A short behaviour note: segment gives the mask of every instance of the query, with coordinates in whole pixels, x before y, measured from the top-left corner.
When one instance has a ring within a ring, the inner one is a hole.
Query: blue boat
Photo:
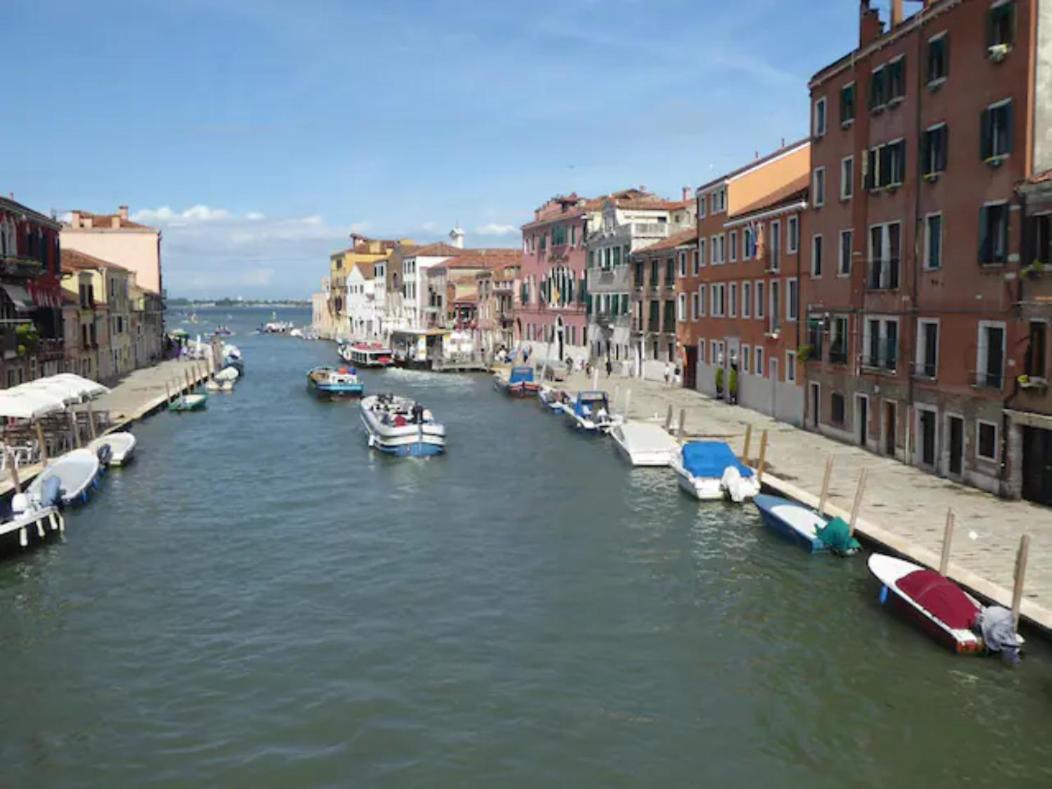
[[[361,396],[364,391],[364,386],[358,378],[356,369],[343,367],[337,369],[330,367],[318,367],[311,370],[307,375],[308,387],[316,395],[326,397]]]
[[[565,405],[564,412],[570,425],[589,434],[595,435],[608,433],[614,426],[622,421],[611,414],[608,398],[604,391],[582,391],[570,402]]]
[[[536,395],[540,387],[534,376],[534,369],[530,366],[516,366],[511,368],[509,375],[505,379],[501,374],[495,377],[495,388],[512,397],[524,397]]]
[[[726,442],[716,441],[689,441],[673,454],[670,464],[677,475],[680,487],[689,494],[701,501],[713,501],[728,498],[737,504],[760,493],[760,484],[754,471],[739,460]]]
[[[851,536],[848,524],[839,518],[828,520],[800,503],[781,497],[763,494],[754,497],[753,501],[760,513],[762,522],[771,530],[811,553],[831,551],[839,555],[852,555],[860,549],[859,543]]]

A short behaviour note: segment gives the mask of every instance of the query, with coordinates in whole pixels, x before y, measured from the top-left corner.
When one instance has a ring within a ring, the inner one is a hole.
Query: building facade
[[[669,201],[640,189],[630,189],[615,193],[603,200],[600,222],[587,236],[587,292],[591,297],[588,315],[588,332],[590,340],[590,357],[597,359],[609,359],[616,365],[632,360],[634,371],[640,371],[639,337],[633,341],[630,308],[633,293],[630,257],[635,250],[654,244],[691,227],[694,221],[694,201],[689,189],[685,189],[681,201]]]
[[[376,311],[375,282],[375,263],[367,262],[356,262],[347,275],[347,285],[346,304],[351,337],[355,339],[372,339],[377,335],[378,323]]]
[[[62,226],[61,239],[63,248],[82,252],[97,258],[114,263],[133,273],[139,286],[164,296],[161,253],[162,234],[160,230],[130,220],[128,206],[120,206],[116,214],[98,214],[77,210],[70,213],[69,222]]]
[[[124,267],[75,250],[63,249],[61,253],[63,289],[78,299],[81,349],[78,359],[82,361],[87,352],[85,339],[90,339],[90,351],[94,354],[96,375],[99,380],[111,380],[127,374],[137,367],[132,317],[133,309],[132,288],[134,284],[134,274]],[[138,321],[141,327],[146,320],[141,315]]]
[[[514,347],[515,298],[519,287],[521,268],[521,260],[516,260],[505,265],[497,266],[489,270],[481,271],[476,275],[478,298],[478,345],[487,356],[493,356],[499,349],[510,350]]]
[[[387,257],[400,244],[407,244],[413,242],[378,239],[371,239],[359,234],[351,234],[352,246],[331,254],[329,264],[327,316],[320,324],[332,326],[332,337],[345,339],[354,334],[347,303],[348,277],[358,263],[371,264]]]
[[[1022,370],[1028,335],[1017,308],[1024,217],[1016,187],[1032,175],[1034,159],[1050,155],[1049,65],[1052,54],[1052,23],[1049,6],[1028,0],[970,2],[931,0],[907,18],[901,0],[893,0],[887,25],[867,1],[861,4],[859,46],[811,79],[812,175],[803,242],[809,262],[801,284],[808,320],[807,427],[912,464],[948,478],[1011,497],[1021,494],[1020,464],[1005,428],[1005,405]]]
[[[40,377],[60,372],[64,363],[63,308],[60,281],[60,223],[8,198],[0,198],[0,346],[2,353],[0,364],[0,386],[8,387]]]

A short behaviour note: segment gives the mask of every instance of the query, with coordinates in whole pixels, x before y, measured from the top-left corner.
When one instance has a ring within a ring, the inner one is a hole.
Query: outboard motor
[[[96,450],[96,454],[99,460],[100,465],[104,467],[108,465],[112,457],[112,449],[108,444],[104,443],[98,446]]]
[[[745,494],[742,488],[743,479],[738,469],[732,466],[730,466],[725,469],[721,479],[721,485],[732,501],[736,503],[743,503]]]
[[[11,504],[12,514],[14,518],[18,518],[25,514],[30,509],[31,503],[28,495],[24,493],[18,493],[12,497]]]

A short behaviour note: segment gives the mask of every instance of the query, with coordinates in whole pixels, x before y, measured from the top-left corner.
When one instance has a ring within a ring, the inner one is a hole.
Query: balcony
[[[897,368],[897,359],[894,350],[869,352],[863,355],[862,366],[865,370],[886,373],[894,373]]]
[[[829,361],[831,364],[846,365],[848,360],[848,354],[846,346],[835,343],[830,347],[829,357]]]
[[[34,278],[40,276],[44,271],[44,264],[39,260],[32,258],[21,256],[6,256],[0,258],[0,273],[6,276],[29,278]]]
[[[912,373],[917,378],[931,380],[935,380],[937,376],[937,367],[935,362],[921,361],[914,363]]]
[[[874,291],[898,290],[899,286],[899,258],[894,258],[890,260],[870,260],[870,269],[867,281],[867,290]]]

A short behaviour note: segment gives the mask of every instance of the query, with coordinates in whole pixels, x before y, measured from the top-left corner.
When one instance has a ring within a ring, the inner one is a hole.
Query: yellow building
[[[389,256],[398,244],[413,244],[412,239],[393,240],[371,239],[357,234],[351,234],[352,247],[333,253],[330,257],[328,300],[328,322],[335,327],[335,336],[349,338],[352,334],[350,319],[347,309],[347,277],[358,263],[374,263]]]
[[[87,317],[83,316],[77,321],[83,325],[79,356],[83,357],[86,343],[95,353],[97,362],[96,373],[99,379],[105,380],[123,376],[135,368],[132,341],[131,318],[132,307],[131,288],[134,283],[134,274],[123,266],[70,249],[61,249],[62,288],[76,297],[82,310],[94,309],[95,336],[91,336]],[[105,325],[98,325],[101,319]]]

